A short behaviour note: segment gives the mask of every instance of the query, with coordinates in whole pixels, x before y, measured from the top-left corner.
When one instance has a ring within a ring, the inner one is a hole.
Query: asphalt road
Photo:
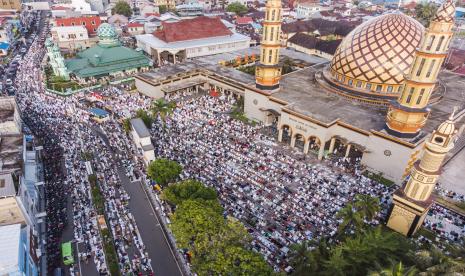
[[[129,207],[138,227],[142,240],[146,247],[155,276],[181,276],[183,275],[174,255],[164,235],[163,229],[161,227],[152,204],[140,182],[131,182],[129,178],[125,175],[125,168],[121,165],[118,170],[118,173],[122,184],[126,191],[130,196]],[[98,128],[92,128],[105,142],[109,147],[109,141],[105,134],[101,132]]]

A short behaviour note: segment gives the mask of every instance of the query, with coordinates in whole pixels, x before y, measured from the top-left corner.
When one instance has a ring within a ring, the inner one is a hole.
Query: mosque
[[[77,53],[76,58],[66,59],[63,58],[57,45],[53,43],[51,39],[47,39],[45,44],[49,61],[55,75],[63,77],[65,79],[75,79],[82,82],[96,80],[107,77],[114,77],[121,78],[128,75],[142,71],[148,70],[152,65],[151,61],[141,52],[122,46],[118,40],[116,31],[113,26],[107,23],[102,23],[97,30],[97,34],[99,39],[98,44]]]
[[[345,37],[330,62],[321,63],[281,76],[280,52],[287,49],[280,49],[279,35],[281,26],[281,0],[267,0],[259,61],[256,65],[255,78],[231,68],[208,62],[203,58],[156,69],[136,76],[136,86],[141,93],[157,98],[181,91],[214,91],[226,94],[233,94],[244,99],[244,112],[249,119],[276,126],[278,140],[298,148],[305,154],[315,154],[320,160],[329,154],[341,154],[345,156],[358,157],[368,170],[378,173],[400,185],[409,175],[426,148],[430,134],[446,121],[459,125],[455,137],[459,137],[463,131],[463,124],[465,112],[465,97],[462,92],[460,76],[441,70],[441,66],[446,58],[453,32],[455,5],[449,0],[438,10],[429,27],[425,29],[417,20],[399,12],[387,14],[372,19],[359,26]]]

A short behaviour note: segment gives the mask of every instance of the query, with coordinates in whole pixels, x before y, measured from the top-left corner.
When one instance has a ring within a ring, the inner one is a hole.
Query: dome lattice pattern
[[[414,59],[414,54],[422,39],[424,28],[418,21],[400,13],[397,13],[380,16],[366,22],[355,29],[346,37],[336,51],[331,63],[331,69],[344,76],[357,80],[373,83],[394,84],[402,84],[404,80],[404,76],[408,73],[410,66]]]
[[[446,0],[439,8],[434,17],[433,20],[439,22],[445,22],[449,23],[454,21],[456,9],[455,11],[455,5],[453,1],[451,0]]]
[[[102,23],[98,28],[97,30],[97,34],[99,38],[115,38],[117,35],[115,30],[112,25],[111,25],[107,23]]]

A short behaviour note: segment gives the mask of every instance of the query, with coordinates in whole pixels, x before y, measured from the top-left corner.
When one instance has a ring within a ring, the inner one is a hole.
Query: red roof
[[[253,23],[253,19],[250,17],[237,17],[236,22],[239,25],[244,25]]]
[[[161,15],[158,13],[145,13],[144,15],[145,17],[154,16],[158,17]]]
[[[168,43],[173,42],[201,39],[213,37],[225,36],[232,35],[232,32],[222,23],[220,18],[216,17],[208,17],[203,16],[192,19],[188,19],[177,22],[167,23],[169,22],[162,22],[162,29],[153,33],[154,36]]]
[[[130,23],[129,24],[128,22],[127,27],[144,27],[144,25],[140,23],[134,22]]]
[[[68,10],[68,8],[61,6],[56,6],[52,7],[52,10]]]

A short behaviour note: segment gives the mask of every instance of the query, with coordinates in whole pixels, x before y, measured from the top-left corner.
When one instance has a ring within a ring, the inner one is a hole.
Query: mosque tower
[[[279,63],[279,52],[281,45],[280,41],[281,23],[281,0],[268,0],[266,3],[266,10],[265,19],[263,23],[263,31],[262,35],[260,60],[256,67],[255,77],[256,75],[256,88],[263,90],[274,90],[278,88],[281,75],[281,67]]]
[[[454,137],[457,132],[454,123],[454,111],[446,122],[444,122],[436,129],[425,143],[424,153],[420,160],[415,163],[410,173],[410,175],[405,185],[394,193],[393,198],[393,205],[389,215],[387,226],[392,229],[407,236],[413,235],[423,223],[425,217],[429,209],[433,202],[432,193],[439,178],[441,166],[446,155],[454,146]]]
[[[405,80],[402,92],[396,101],[391,102],[386,120],[386,131],[392,135],[402,138],[411,138],[417,136],[427,119],[429,112],[428,104],[436,83],[438,74],[443,62],[447,55],[450,41],[453,35],[452,28],[454,26],[455,6],[453,0],[446,0],[438,10],[429,27],[425,32],[423,39],[415,54],[415,59]]]

